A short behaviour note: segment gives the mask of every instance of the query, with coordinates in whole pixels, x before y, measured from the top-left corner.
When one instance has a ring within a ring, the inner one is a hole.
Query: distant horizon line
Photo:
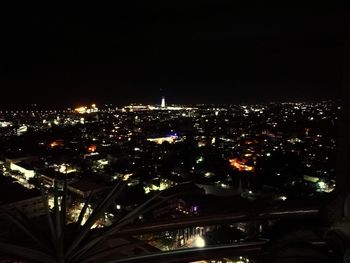
[[[16,105],[12,104],[4,105],[5,104],[0,105],[0,110],[21,110],[32,109],[30,110],[39,109],[74,109],[78,107],[85,106],[91,106],[92,104],[96,104],[98,108],[106,108],[111,107],[122,108],[128,106],[159,106],[162,104],[158,103],[154,104],[150,103],[134,102],[124,104],[120,103],[101,103],[90,102],[86,103],[79,103],[65,104],[49,105],[45,103],[31,103],[25,104],[21,103]],[[285,100],[283,101],[275,100],[260,102],[245,102],[219,103],[167,103],[167,106],[196,106],[215,105],[219,106],[246,105],[273,104],[294,103],[308,103],[333,102],[339,102],[343,100],[340,98],[329,98],[327,99],[303,100]]]

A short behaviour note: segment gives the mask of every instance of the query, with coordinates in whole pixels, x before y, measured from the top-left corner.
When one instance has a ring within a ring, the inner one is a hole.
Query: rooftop
[[[15,181],[15,180],[8,177],[5,177],[1,175],[0,178],[0,205],[13,203],[16,202],[32,198],[41,196],[41,194],[39,190],[33,189],[28,189],[24,187]]]

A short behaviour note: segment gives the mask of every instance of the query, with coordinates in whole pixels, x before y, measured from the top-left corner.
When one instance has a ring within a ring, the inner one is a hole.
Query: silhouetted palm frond
[[[47,225],[44,231],[42,227],[37,227],[27,218],[19,213],[14,215],[6,211],[1,212],[14,224],[32,241],[25,245],[21,244],[11,244],[8,242],[0,242],[0,253],[13,256],[35,262],[55,262],[59,263],[74,262],[88,262],[92,252],[95,259],[100,258],[106,258],[114,259],[124,253],[118,253],[118,251],[123,251],[126,247],[134,245],[130,241],[106,247],[103,242],[116,235],[121,228],[134,222],[139,216],[149,212],[161,204],[178,195],[179,186],[182,194],[186,189],[186,184],[175,187],[158,193],[126,215],[120,217],[110,226],[97,233],[91,229],[93,226],[122,193],[126,186],[125,182],[119,181],[113,188],[97,205],[83,225],[81,225],[87,209],[94,194],[91,192],[80,212],[77,222],[73,226],[66,224],[67,183],[64,182],[62,195],[59,192],[59,188],[56,181],[54,185],[54,207],[51,213],[43,189],[42,196],[47,219]]]

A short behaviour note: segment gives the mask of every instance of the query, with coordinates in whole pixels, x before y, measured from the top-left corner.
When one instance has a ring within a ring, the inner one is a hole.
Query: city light
[[[194,245],[196,247],[201,248],[205,247],[206,243],[205,245],[205,241],[202,237],[198,236],[195,238]]]
[[[164,142],[173,143],[178,139],[178,136],[172,135],[167,137],[151,138],[146,139],[151,142],[155,142],[157,144],[163,144]]]
[[[350,104],[348,38],[343,41],[346,11],[342,6],[318,3],[310,7],[306,1],[298,5],[279,0],[277,11],[266,3],[255,4],[245,1],[169,1],[122,1],[118,8],[29,8],[15,7],[2,9],[1,101],[0,106],[0,262],[164,262],[221,263],[296,262],[339,262],[350,258]]]
[[[97,145],[93,144],[94,145],[90,145],[88,148],[88,152],[93,153],[96,151],[97,147]]]
[[[218,214],[227,210],[233,196],[239,207],[244,207],[247,199],[252,204],[263,199],[279,208],[291,200],[302,200],[306,198],[316,198],[334,190],[335,184],[334,156],[337,140],[329,135],[327,130],[318,128],[320,117],[314,117],[312,129],[306,127],[309,117],[320,108],[323,112],[322,127],[335,120],[334,107],[317,104],[276,103],[270,105],[247,105],[242,109],[240,105],[217,106],[205,105],[189,109],[184,106],[136,105],[118,108],[108,105],[97,110],[97,105],[79,107],[75,110],[57,111],[51,110],[35,112],[35,116],[25,111],[1,116],[1,121],[12,125],[0,125],[1,140],[4,144],[0,165],[4,175],[28,190],[39,190],[37,183],[41,178],[46,191],[51,193],[54,182],[63,190],[63,177],[68,179],[67,190],[69,195],[68,222],[76,222],[85,200],[93,192],[97,194],[91,199],[91,207],[96,207],[99,196],[121,180],[125,188],[125,192],[93,227],[107,227],[122,213],[133,210],[145,200],[167,189],[190,182],[193,188],[191,196],[183,195],[179,198],[175,197],[156,208],[140,220],[147,223],[157,219],[201,216],[210,211]],[[161,237],[155,242],[156,234],[149,234],[147,244],[167,250],[189,247],[201,248],[212,244],[212,234],[220,230],[214,227],[184,228],[178,231],[168,231],[167,237]],[[20,126],[28,127],[28,133],[21,138],[16,137]],[[229,258],[233,262],[249,262],[244,258]],[[239,224],[239,230],[245,235],[247,226]],[[304,115],[295,112],[304,110]]]
[[[81,114],[82,114],[86,113],[87,107],[85,106],[80,106],[82,107],[75,108],[75,111]]]
[[[247,160],[243,159],[234,158],[229,160],[231,166],[234,168],[239,169],[237,170],[242,171],[253,172],[254,170],[254,166],[246,165]]]

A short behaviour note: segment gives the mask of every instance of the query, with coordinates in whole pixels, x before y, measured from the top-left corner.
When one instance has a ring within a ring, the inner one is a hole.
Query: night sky
[[[341,29],[339,25],[339,12],[330,6],[323,9],[292,7],[276,7],[259,6],[239,7],[228,4],[235,1],[186,2],[166,1],[157,4],[143,3],[135,3],[107,9],[90,8],[74,9],[0,9],[1,43],[0,74],[1,95],[0,102],[2,106],[16,106],[33,103],[55,106],[76,105],[82,103],[112,103],[121,105],[132,102],[147,103],[159,103],[161,94],[165,93],[168,103],[229,103],[280,100],[308,100],[333,98],[339,96],[339,75],[341,71]]]

